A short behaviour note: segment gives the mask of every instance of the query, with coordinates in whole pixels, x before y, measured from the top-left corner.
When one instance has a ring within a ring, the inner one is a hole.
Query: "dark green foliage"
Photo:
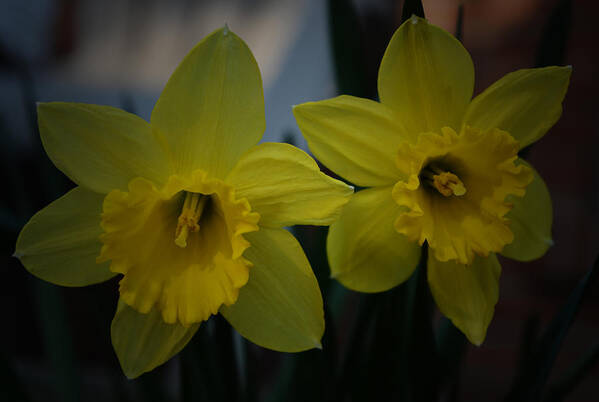
[[[568,371],[564,376],[553,385],[549,387],[549,390],[546,394],[544,401],[549,402],[559,402],[564,401],[566,397],[584,378],[588,376],[591,371],[599,362],[599,343],[595,343]]]
[[[360,27],[360,23],[352,0],[329,0],[328,2],[330,37],[333,56],[335,61],[334,66],[338,93],[368,98],[372,96],[369,92],[369,85],[365,82],[366,68],[364,62],[363,42]]]
[[[402,22],[407,20],[413,15],[423,18],[425,18],[424,8],[421,0],[405,0],[402,11]]]
[[[81,380],[75,364],[72,339],[65,310],[63,295],[60,288],[48,283],[37,280],[35,284],[36,298],[40,323],[41,323],[43,341],[45,353],[51,363],[53,368],[52,372],[54,377],[52,382],[60,399],[66,402],[75,402],[80,400],[80,388]]]
[[[566,48],[571,29],[571,21],[572,7],[571,0],[560,0],[551,14],[545,26],[537,49],[535,61],[535,67],[542,67],[556,65],[563,65],[566,61]],[[527,157],[534,143],[520,150],[519,155],[522,157]]]
[[[460,41],[463,41],[463,29],[464,11],[464,7],[463,3],[460,3],[458,7],[458,15],[456,23],[455,37]]]
[[[567,333],[589,289],[596,279],[599,268],[599,257],[594,264],[573,291],[562,308],[554,317],[552,321],[541,337],[530,347],[526,349],[531,351],[524,356],[522,365],[516,376],[511,390],[506,398],[506,401],[540,401],[549,376]]]
[[[433,303],[427,280],[427,263],[428,247],[426,243],[422,246],[422,254],[420,263],[411,277],[405,284],[405,299],[403,315],[404,321],[402,347],[397,359],[403,361],[402,373],[401,377],[403,383],[404,395],[405,400],[420,401],[432,401],[438,398],[438,391],[439,368],[435,337],[432,326]]]
[[[571,0],[559,0],[559,1],[549,18],[544,28],[541,40],[537,50],[535,67],[542,67],[554,65],[562,65],[566,58],[566,49],[569,36],[571,29],[571,24],[572,4]]]

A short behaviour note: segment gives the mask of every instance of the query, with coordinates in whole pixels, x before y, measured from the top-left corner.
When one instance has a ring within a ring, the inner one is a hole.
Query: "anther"
[[[453,195],[458,196],[463,196],[466,192],[466,188],[461,180],[455,174],[448,171],[445,171],[434,165],[430,165],[421,171],[420,177],[427,185],[437,190],[441,194],[446,197],[449,197]]]
[[[443,195],[447,197],[452,195],[461,196],[466,193],[466,189],[461,181],[455,174],[448,172],[444,172],[433,176],[433,186]]]

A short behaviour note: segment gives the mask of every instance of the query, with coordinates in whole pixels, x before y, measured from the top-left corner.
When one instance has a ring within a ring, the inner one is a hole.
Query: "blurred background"
[[[225,23],[248,44],[259,64],[264,84],[267,126],[264,141],[285,141],[307,149],[291,113],[291,105],[332,97],[342,92],[375,98],[378,65],[390,37],[401,21],[403,1],[377,0],[334,1],[312,0],[170,0],[1,0],[0,5],[0,123],[2,195],[0,213],[2,255],[0,304],[7,312],[0,333],[0,387],[9,400],[47,401],[148,401],[206,400],[361,400],[354,391],[339,397],[338,388],[358,386],[347,379],[356,379],[364,395],[372,397],[381,386],[355,365],[377,354],[367,347],[355,358],[356,331],[361,312],[383,322],[398,312],[383,313],[395,295],[361,295],[345,290],[329,279],[322,247],[327,232],[306,226],[295,230],[315,269],[327,303],[327,331],[324,350],[291,355],[271,352],[244,341],[218,319],[211,319],[178,358],[133,382],[123,376],[110,343],[110,322],[116,307],[118,279],[86,288],[61,288],[41,282],[29,274],[12,255],[18,232],[32,214],[74,186],[49,161],[42,150],[36,125],[35,101],[70,101],[111,105],[136,113],[148,120],[153,106],[174,68],[199,40]],[[545,180],[553,197],[555,246],[541,259],[527,264],[503,260],[500,299],[485,342],[481,348],[463,344],[465,356],[453,368],[457,379],[441,395],[443,400],[482,401],[504,400],[509,393],[527,347],[549,323],[592,264],[599,250],[599,116],[597,112],[599,88],[598,3],[580,0],[424,0],[426,18],[452,33],[456,32],[459,6],[462,2],[462,41],[473,57],[476,74],[475,95],[506,74],[517,69],[552,64],[573,65],[573,73],[561,120],[526,155]],[[589,291],[557,357],[549,383],[560,384],[576,364],[587,362],[590,368],[569,394],[567,401],[595,401],[599,370],[596,364],[599,334],[599,287],[594,285]],[[401,360],[403,356],[391,356],[380,364]],[[442,325],[439,313],[433,313],[435,325]],[[374,303],[376,310],[363,310]],[[215,338],[219,348],[210,347]]]

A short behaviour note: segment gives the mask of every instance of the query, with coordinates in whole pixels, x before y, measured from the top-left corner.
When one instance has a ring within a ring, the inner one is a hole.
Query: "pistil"
[[[184,202],[181,213],[178,219],[175,236],[175,244],[184,249],[187,245],[187,240],[190,232],[198,232],[200,228],[199,221],[201,217],[208,198],[208,196],[197,193],[186,192],[186,196]]]

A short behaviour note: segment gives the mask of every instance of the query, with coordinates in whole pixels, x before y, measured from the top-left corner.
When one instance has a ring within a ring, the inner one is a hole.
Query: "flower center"
[[[165,322],[171,324],[178,322],[184,325],[189,325],[206,320],[223,305],[231,305],[237,301],[239,291],[248,281],[251,263],[243,257],[243,253],[250,245],[243,234],[259,230],[257,223],[260,217],[252,208],[246,199],[238,199],[234,188],[220,180],[208,177],[203,171],[197,170],[188,177],[173,175],[160,188],[145,178],[135,178],[129,183],[128,191],[113,190],[104,198],[101,226],[104,233],[100,236],[103,246],[96,262],[111,261],[110,270],[124,274],[119,284],[120,299],[139,312],[145,314],[154,308],[159,310]]]
[[[186,192],[186,196],[184,202],[181,212],[178,218],[175,234],[175,244],[180,247],[183,248],[187,247],[187,239],[190,231],[193,232],[198,232],[200,228],[199,222],[207,202],[209,200],[209,196],[197,193]]]
[[[417,143],[405,143],[400,147],[396,161],[400,170],[406,173],[405,179],[398,181],[393,188],[392,197],[402,209],[395,222],[395,229],[420,245],[427,241],[431,251],[438,261],[455,260],[461,264],[471,264],[475,255],[488,256],[490,252],[500,252],[506,244],[512,243],[514,237],[510,227],[510,222],[506,215],[514,205],[508,201],[508,196],[522,197],[533,176],[531,170],[524,165],[517,162],[519,146],[516,140],[507,132],[497,129],[484,131],[466,126],[459,134],[449,127],[443,127],[440,133],[420,133]]]
[[[457,175],[449,171],[444,170],[435,164],[431,163],[421,170],[420,177],[421,182],[429,187],[437,190],[441,194],[446,197],[449,197],[453,195],[458,196],[463,196],[466,192],[466,188]]]

